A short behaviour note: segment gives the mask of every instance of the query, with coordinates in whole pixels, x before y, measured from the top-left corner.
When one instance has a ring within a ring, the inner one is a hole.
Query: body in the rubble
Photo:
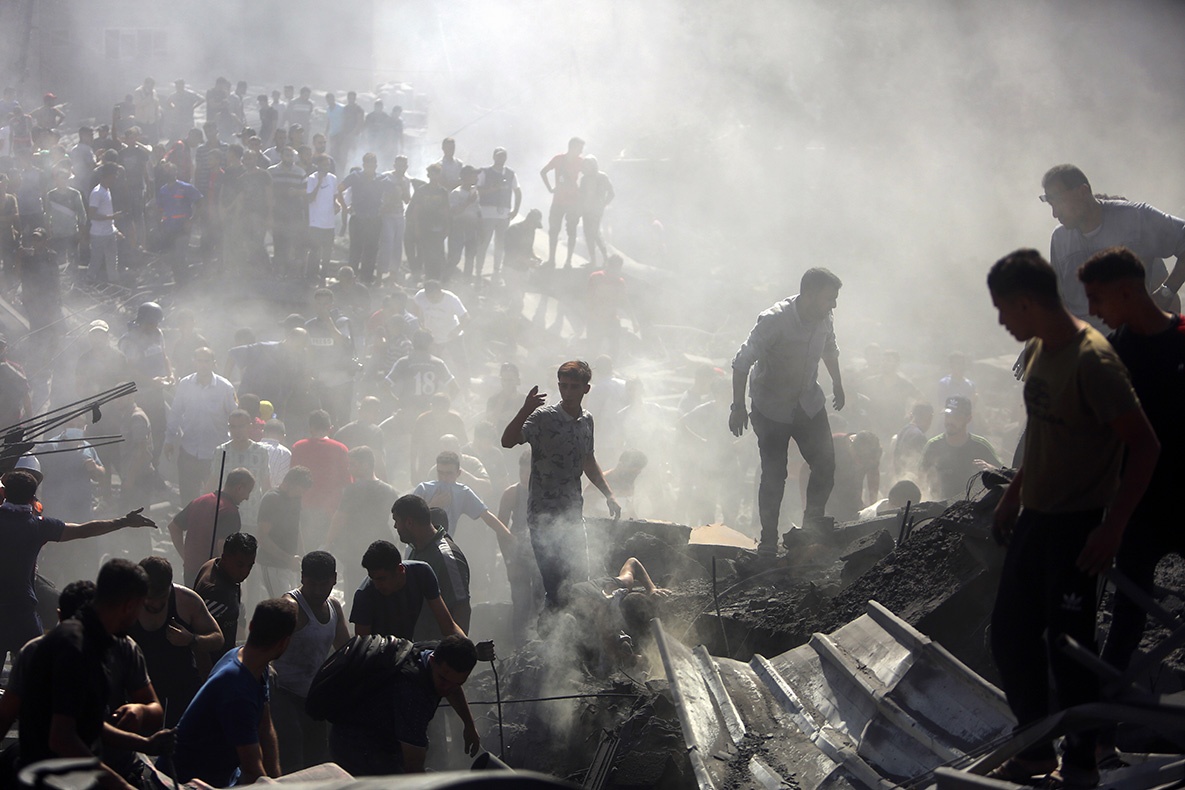
[[[875,518],[901,510],[911,504],[915,505],[921,501],[921,491],[917,484],[907,479],[902,479],[897,482],[888,490],[888,496],[873,503],[859,512],[859,520]]]
[[[1031,726],[1056,711],[1099,701],[1099,677],[1057,647],[1063,635],[1091,650],[1095,640],[1098,574],[1110,567],[1129,520],[1151,479],[1160,446],[1133,390],[1125,367],[1108,341],[1092,327],[1074,316],[1060,298],[1057,272],[1036,250],[1022,249],[999,260],[988,273],[988,287],[1001,324],[1020,342],[1036,340],[1025,371],[1024,400],[1028,417],[1023,462],[995,509],[992,534],[1007,550],[991,621],[991,644],[1003,687],[1019,728]],[[1067,734],[1060,763],[1052,741],[1035,743],[993,770],[993,777],[1015,781],[1047,773],[1054,786],[1093,787],[1099,783],[1095,731]]]
[[[1185,318],[1165,310],[1156,303],[1145,287],[1145,268],[1137,256],[1126,248],[1113,248],[1093,256],[1079,271],[1091,312],[1114,330],[1108,338],[1131,375],[1133,387],[1163,449],[1154,473],[1140,505],[1133,514],[1116,559],[1116,568],[1148,594],[1153,594],[1155,568],[1171,552],[1185,557],[1185,540],[1176,519],[1179,482],[1182,478],[1181,463],[1173,452],[1185,445],[1185,423],[1182,419],[1181,403],[1185,403]],[[1115,594],[1113,616],[1102,658],[1117,670],[1126,670],[1141,640],[1146,618],[1144,610],[1121,593]],[[1113,744],[1114,728],[1102,732],[1103,744],[1109,747]]]
[[[630,556],[622,566],[616,576],[606,576],[572,584],[568,593],[568,606],[559,618],[551,637],[573,645],[580,661],[587,670],[598,676],[606,676],[619,666],[631,666],[641,660],[643,648],[649,637],[650,622],[657,614],[657,600],[667,595],[668,591],[656,586],[640,561]]]

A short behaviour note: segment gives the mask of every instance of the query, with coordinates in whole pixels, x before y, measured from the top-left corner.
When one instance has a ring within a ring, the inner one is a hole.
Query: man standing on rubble
[[[615,519],[620,517],[621,509],[594,455],[594,428],[592,415],[582,407],[583,398],[589,392],[592,372],[587,362],[573,359],[560,366],[556,374],[561,403],[545,407],[546,395],[535,385],[527,395],[523,406],[503,431],[502,446],[508,449],[527,442],[531,448],[531,472],[528,490],[527,519],[532,546],[544,587],[546,606],[553,611],[563,603],[564,587],[586,558],[581,478],[584,474],[604,494],[610,514]]]
[[[834,409],[841,410],[845,402],[832,317],[842,280],[825,268],[811,268],[802,275],[799,294],[781,301],[759,315],[757,323],[733,360],[733,396],[728,427],[739,438],[751,419],[757,436],[761,463],[761,476],[758,495],[761,535],[758,553],[769,558],[777,554],[777,531],[787,472],[789,440],[793,438],[810,469],[804,508],[804,529],[828,531],[833,522],[823,515],[834,484],[835,457],[823,390],[818,382],[818,364],[822,360],[832,380]],[[746,385],[751,377],[751,413],[745,409]]]
[[[1059,649],[1063,635],[1093,650],[1096,613],[1096,576],[1111,566],[1129,519],[1151,479],[1160,445],[1140,406],[1124,366],[1110,344],[1095,329],[1073,315],[1059,297],[1057,272],[1036,250],[1021,249],[996,262],[986,279],[1001,324],[1019,341],[1028,343],[1024,391],[1027,420],[1023,462],[996,508],[992,530],[996,541],[1008,547],[991,622],[992,650],[1010,706],[1021,729],[1042,719],[1054,711],[1098,700],[1098,677]],[[1021,783],[1046,773],[1053,787],[1094,787],[1098,782],[1094,731],[1067,734],[1060,766],[1051,740],[1035,744],[993,770],[991,777]],[[1050,705],[1051,675],[1056,709]]]
[[[1118,569],[1147,593],[1152,594],[1155,568],[1164,555],[1175,552],[1185,557],[1185,538],[1178,524],[1177,490],[1182,476],[1182,465],[1177,453],[1185,444],[1185,418],[1180,407],[1185,400],[1185,317],[1162,310],[1145,288],[1145,266],[1131,250],[1112,247],[1090,258],[1079,270],[1078,277],[1083,284],[1091,313],[1116,330],[1108,338],[1130,373],[1132,384],[1162,447],[1176,449],[1162,453],[1143,498],[1133,515],[1116,559]],[[1142,637],[1145,621],[1144,610],[1121,593],[1115,594],[1113,619],[1101,658],[1120,671],[1125,670]]]

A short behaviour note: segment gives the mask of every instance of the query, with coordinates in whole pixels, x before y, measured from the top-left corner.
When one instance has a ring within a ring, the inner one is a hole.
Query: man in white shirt
[[[88,203],[88,215],[91,222],[90,235],[91,257],[88,269],[90,280],[115,283],[119,275],[115,221],[122,213],[114,210],[111,193],[111,188],[116,182],[122,167],[113,163],[107,163],[98,169],[98,183],[90,193]]]
[[[306,198],[309,208],[308,218],[310,253],[308,264],[307,275],[316,281],[322,280],[326,269],[331,261],[337,212],[340,208],[336,200],[337,188],[337,177],[330,171],[330,158],[324,154],[319,154],[312,159],[317,171],[306,179]]]
[[[452,291],[442,289],[440,283],[434,280],[428,280],[420,291],[412,299],[418,310],[424,327],[432,336],[434,343],[456,377],[459,386],[464,390],[468,383],[468,368],[466,351],[464,345],[464,327],[470,319],[470,315],[460,299]]]
[[[235,391],[230,381],[214,373],[215,355],[209,347],[201,347],[192,352],[196,372],[183,378],[178,382],[168,419],[164,451],[167,459],[177,455],[179,491],[182,502],[192,501],[203,493],[201,489],[214,457],[216,448],[227,440],[227,419],[237,407]]]

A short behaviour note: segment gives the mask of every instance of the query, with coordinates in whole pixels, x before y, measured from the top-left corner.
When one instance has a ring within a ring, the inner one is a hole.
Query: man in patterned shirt
[[[528,497],[527,520],[534,552],[543,581],[547,607],[554,609],[563,603],[563,586],[578,569],[577,563],[586,556],[582,514],[583,502],[581,476],[585,475],[605,495],[611,516],[619,518],[621,510],[594,455],[594,429],[592,416],[582,408],[582,399],[590,390],[591,370],[587,362],[575,360],[560,365],[557,376],[561,400],[559,404],[544,406],[546,395],[535,385],[526,397],[523,406],[507,426],[502,437],[502,446],[509,449],[524,443],[531,445],[531,469]]]

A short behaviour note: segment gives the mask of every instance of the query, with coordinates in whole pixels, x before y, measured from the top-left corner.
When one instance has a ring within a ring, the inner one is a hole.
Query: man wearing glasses
[[[1079,267],[1094,254],[1110,247],[1123,246],[1131,249],[1144,264],[1147,288],[1162,309],[1179,310],[1180,302],[1177,292],[1185,281],[1185,220],[1165,213],[1145,203],[1134,203],[1123,198],[1095,195],[1085,174],[1076,165],[1065,164],[1052,167],[1042,178],[1043,193],[1039,199],[1050,206],[1053,217],[1061,224],[1052,234],[1050,260],[1057,274],[1059,290],[1066,307],[1077,317],[1089,321],[1097,320],[1090,316],[1084,288],[1077,278]],[[1176,257],[1172,272],[1168,271],[1164,258]]]

